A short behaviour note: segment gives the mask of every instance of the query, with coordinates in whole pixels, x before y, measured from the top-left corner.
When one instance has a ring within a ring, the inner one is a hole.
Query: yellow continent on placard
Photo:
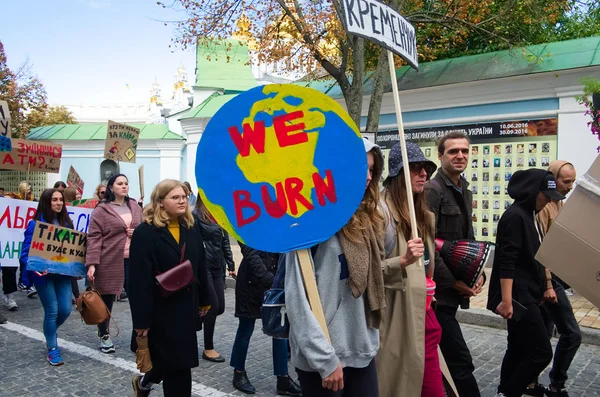
[[[319,170],[313,165],[319,130],[325,126],[326,121],[325,112],[330,110],[326,102],[321,98],[309,97],[306,91],[297,90],[294,85],[266,85],[263,91],[267,95],[275,93],[274,97],[255,102],[249,114],[242,123],[254,125],[257,114],[264,113],[275,115],[281,112],[290,113],[303,110],[304,115],[302,119],[298,119],[288,122],[292,124],[304,123],[308,138],[307,142],[285,147],[280,147],[272,124],[266,127],[265,146],[265,153],[259,154],[251,147],[249,156],[244,157],[237,155],[236,163],[248,181],[252,183],[268,183],[275,189],[276,183],[284,183],[286,179],[292,176],[301,179],[304,183],[301,193],[312,204],[311,193],[313,186],[312,175]],[[301,216],[308,210],[300,204],[296,218]],[[288,206],[288,215],[292,215]],[[291,134],[302,132],[298,131]]]

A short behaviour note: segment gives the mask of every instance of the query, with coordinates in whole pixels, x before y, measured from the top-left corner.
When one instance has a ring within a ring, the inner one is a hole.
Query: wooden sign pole
[[[403,121],[399,96],[399,91],[396,77],[393,51],[387,50],[393,94],[394,101],[397,119],[399,136],[403,162],[404,175],[407,192],[409,210],[411,225],[412,239],[418,238],[418,229],[414,204],[411,180],[406,143]],[[418,262],[418,266],[423,266],[423,261],[421,257]]]
[[[331,343],[330,335],[329,334],[316,283],[316,280],[311,261],[309,249],[296,250],[300,264],[300,267],[305,289],[311,309],[323,331],[328,341]]]
[[[28,163],[28,165],[26,175],[26,182],[29,183],[30,183],[29,181],[30,173],[30,169],[31,163]]]

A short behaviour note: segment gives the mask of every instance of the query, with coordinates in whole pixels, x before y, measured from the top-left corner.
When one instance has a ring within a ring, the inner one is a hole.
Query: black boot
[[[277,395],[285,395],[297,397],[302,397],[300,386],[288,375],[284,376],[277,376]]]
[[[240,371],[234,370],[233,382],[233,386],[238,390],[244,393],[249,394],[254,394],[256,390],[255,389],[248,379],[246,371]]]

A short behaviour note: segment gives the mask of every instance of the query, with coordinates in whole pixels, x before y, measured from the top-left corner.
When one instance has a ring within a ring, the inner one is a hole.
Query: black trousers
[[[507,320],[508,338],[508,344],[501,368],[500,383],[498,392],[504,393],[507,397],[520,397],[530,382],[542,372],[552,360],[552,348],[541,313],[540,308],[537,304],[526,304],[527,312],[520,321]]]
[[[366,368],[353,368],[349,367],[343,368],[344,378],[344,389],[336,392],[322,387],[322,379],[318,372],[307,372],[296,368],[303,397],[378,397],[379,393],[378,388],[378,382],[374,358]]]
[[[460,396],[479,397],[480,393],[477,382],[473,374],[474,368],[471,354],[465,341],[459,324],[456,318],[457,307],[442,305],[438,305],[435,310],[435,314],[442,329],[442,335],[440,347],[458,392]]]
[[[546,324],[550,337],[553,335],[554,324],[560,336],[555,349],[553,364],[550,373],[550,379],[553,385],[560,389],[564,387],[566,380],[568,379],[567,372],[576,354],[582,339],[581,332],[568,297],[565,292],[563,285],[557,281],[553,281],[554,289],[558,299],[557,304],[544,303],[544,310],[542,310],[542,316]]]
[[[147,387],[149,383],[157,384],[162,382],[164,397],[191,397],[192,387],[191,369],[176,370],[170,371],[154,368],[142,377],[142,386]]]
[[[16,273],[18,269],[17,267],[12,267],[2,266],[2,273],[3,293],[7,295],[13,293],[17,291],[17,277]]]
[[[224,282],[221,269],[216,270],[208,269],[208,287],[211,298],[211,307],[203,320],[204,342],[204,350],[210,350],[214,349],[214,341],[213,341],[216,319],[220,315],[224,313],[225,309]]]
[[[98,324],[98,336],[102,337],[108,334],[109,334],[109,326],[110,318],[104,322],[100,324]],[[110,312],[112,313],[113,302],[114,302],[116,296],[114,295],[101,295],[102,299],[109,311]]]

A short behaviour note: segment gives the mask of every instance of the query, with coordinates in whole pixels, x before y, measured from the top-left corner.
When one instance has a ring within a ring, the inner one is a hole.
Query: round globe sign
[[[365,191],[367,167],[364,145],[358,128],[343,108],[331,98],[313,89],[291,85],[268,85],[257,87],[238,95],[220,108],[207,125],[198,146],[195,171],[201,199],[217,222],[237,240],[253,248],[269,252],[283,252],[310,247],[331,237],[345,225],[359,206]]]

